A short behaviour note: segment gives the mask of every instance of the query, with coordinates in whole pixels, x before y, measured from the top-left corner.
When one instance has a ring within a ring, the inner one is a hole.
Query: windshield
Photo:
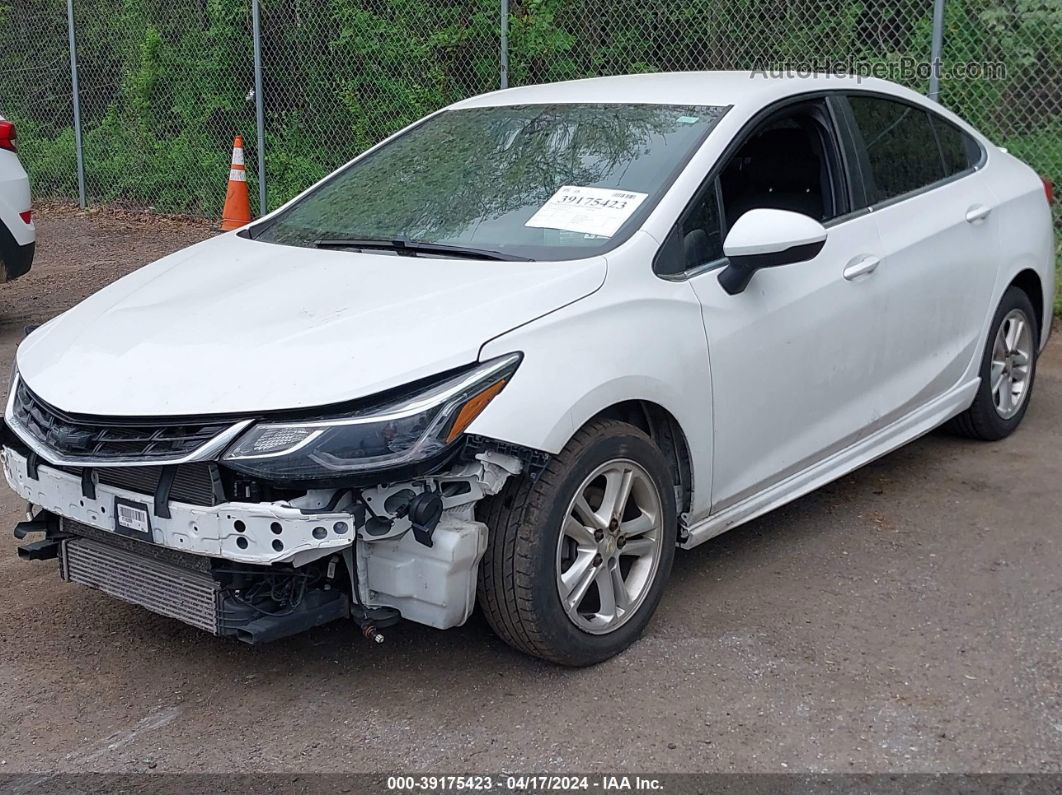
[[[343,247],[346,240],[354,250],[357,243],[401,241],[471,249],[470,257],[487,251],[503,259],[572,259],[601,253],[616,244],[638,226],[727,109],[716,106],[562,104],[489,107],[447,111],[434,116],[342,170],[280,214],[250,231],[255,239],[289,245]],[[445,249],[398,247],[396,253],[447,256]]]

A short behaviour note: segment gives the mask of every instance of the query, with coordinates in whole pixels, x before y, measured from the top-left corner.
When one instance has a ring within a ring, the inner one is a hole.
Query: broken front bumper
[[[185,554],[260,566],[283,564],[298,568],[333,557],[357,568],[358,597],[363,605],[395,608],[407,619],[442,629],[463,624],[474,606],[478,565],[487,545],[487,527],[474,519],[475,502],[498,491],[508,477],[521,471],[521,462],[509,455],[481,452],[475,461],[423,480],[361,489],[358,498],[367,511],[357,512],[349,501],[326,499],[321,495],[308,495],[298,505],[287,502],[226,502],[209,507],[168,500],[164,517],[153,509],[150,496],[93,480],[89,489],[81,477],[41,462],[31,474],[26,456],[11,447],[3,448],[3,468],[10,486],[26,501],[60,517],[63,531],[80,524],[92,530],[98,540],[120,540],[134,556],[150,559],[149,551],[163,548]],[[409,506],[412,498],[427,491],[441,495],[442,513],[432,531],[426,535],[413,526],[408,512],[390,506]],[[119,527],[115,514],[119,506],[141,505],[149,523],[142,535],[131,540]],[[150,599],[114,593],[120,597],[157,611]],[[314,511],[314,505],[336,505],[339,509]]]
[[[176,550],[252,564],[299,563],[301,558],[315,559],[331,550],[349,546],[353,540],[354,528],[350,513],[305,513],[303,509],[280,503],[254,503],[228,502],[209,507],[169,501],[169,518],[150,513],[151,542]],[[29,475],[26,457],[6,446],[3,451],[4,473],[13,490],[27,501],[48,511],[104,531],[114,532],[116,527],[115,511],[118,500],[143,504],[152,498],[125,489],[98,483],[94,485],[95,498],[84,495],[81,478],[43,463],[38,465],[35,478]]]

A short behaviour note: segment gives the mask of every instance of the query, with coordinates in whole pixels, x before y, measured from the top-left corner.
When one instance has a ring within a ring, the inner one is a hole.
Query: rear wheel
[[[992,441],[1004,438],[1014,431],[1021,422],[1027,409],[1034,383],[1039,335],[1035,312],[1026,293],[1012,285],[1005,293],[996,311],[983,355],[981,367],[981,382],[973,404],[964,412],[951,420],[948,427],[958,434],[977,439]]]
[[[594,421],[581,430],[536,480],[518,479],[488,503],[483,518],[490,530],[490,539],[480,570],[478,601],[490,625],[503,640],[521,651],[565,665],[582,666],[598,663],[622,651],[641,635],[657,606],[672,565],[677,534],[677,518],[670,471],[662,453],[642,431],[621,421]]]

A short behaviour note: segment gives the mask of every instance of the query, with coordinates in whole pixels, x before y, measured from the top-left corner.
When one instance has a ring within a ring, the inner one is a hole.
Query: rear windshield
[[[503,258],[570,259],[598,254],[612,247],[638,226],[727,109],[722,106],[562,104],[490,107],[447,111],[429,118],[396,139],[347,166],[276,217],[251,229],[251,237],[264,241],[306,247],[346,239],[431,243],[494,252]]]

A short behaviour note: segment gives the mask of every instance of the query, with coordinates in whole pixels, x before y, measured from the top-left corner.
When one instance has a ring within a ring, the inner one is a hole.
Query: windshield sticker
[[[563,186],[526,222],[525,226],[563,230],[610,238],[634,212],[646,198],[648,194],[605,188]]]
[[[680,116],[675,120],[679,123],[686,124],[694,124],[699,121],[699,117],[691,116]]]

